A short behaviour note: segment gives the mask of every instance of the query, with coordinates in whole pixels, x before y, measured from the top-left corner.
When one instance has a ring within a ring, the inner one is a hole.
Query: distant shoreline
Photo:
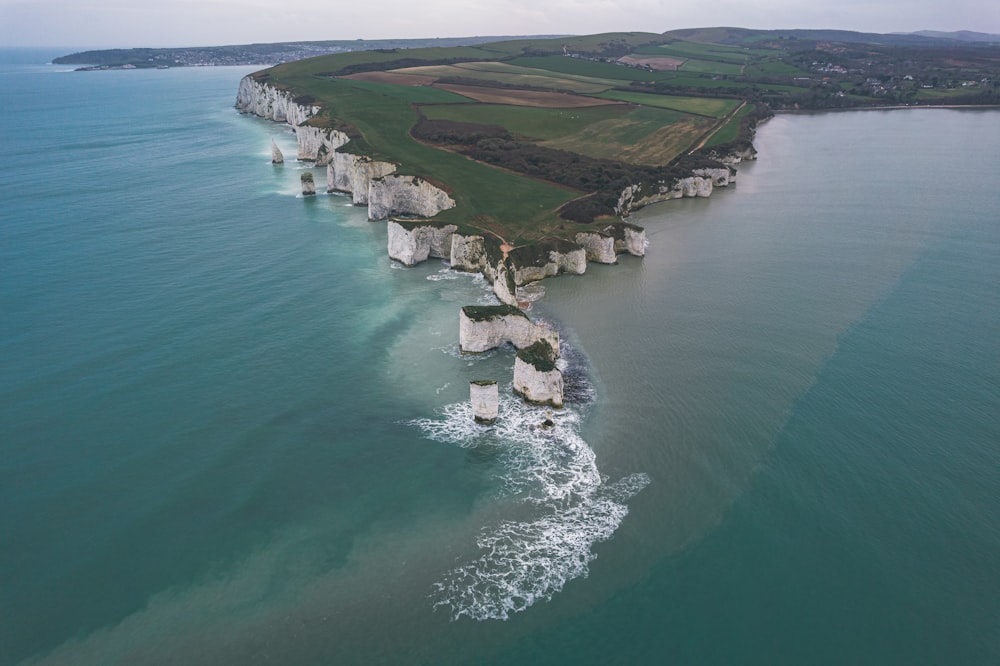
[[[922,109],[964,109],[977,110],[1000,109],[1000,104],[981,105],[955,104],[950,105],[942,104],[915,104],[911,105],[871,106],[864,106],[820,109],[773,109],[775,115],[800,115],[823,114],[833,112],[868,111]]]

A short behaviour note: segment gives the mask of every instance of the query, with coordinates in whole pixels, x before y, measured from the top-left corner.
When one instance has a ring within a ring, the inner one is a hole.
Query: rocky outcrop
[[[346,192],[352,194],[352,200],[355,205],[367,205],[370,185],[372,180],[390,175],[396,171],[397,166],[392,163],[373,160],[369,157],[335,151],[327,169],[327,186],[329,192]]]
[[[485,237],[481,235],[466,235],[457,233],[452,236],[452,244],[449,261],[453,269],[465,272],[475,272],[482,273],[492,281],[495,268],[489,261]],[[489,270],[490,275],[486,275]]]
[[[368,192],[369,220],[380,220],[399,215],[406,215],[422,217],[431,217],[444,210],[454,207],[456,203],[447,193],[423,179],[413,176],[401,176],[392,175],[372,180]]]
[[[704,154],[709,158],[730,166],[734,166],[744,161],[757,159],[757,152],[752,144],[749,143],[744,146],[723,152],[710,150]]]
[[[316,193],[314,178],[312,172],[307,171],[302,173],[300,177],[302,193],[305,196],[315,195]]]
[[[729,167],[722,167],[718,168],[706,168],[696,169],[691,172],[695,175],[704,178],[709,178],[712,182],[713,187],[724,187],[735,181],[736,171]]]
[[[644,256],[647,243],[645,231],[642,227],[630,223],[618,222],[604,227],[603,232],[614,239],[614,249],[617,254],[627,253],[633,256]]]
[[[495,422],[499,413],[499,395],[497,381],[477,380],[470,382],[470,401],[473,411],[474,420],[478,423],[489,425]]]
[[[254,78],[254,75],[249,75],[240,80],[235,107],[242,112],[249,113],[277,122],[286,122],[291,125],[296,126],[300,125],[319,112],[320,106],[296,103],[291,94]]]
[[[564,386],[562,374],[556,366],[557,347],[552,347],[546,340],[540,340],[529,347],[519,350],[515,359],[513,383],[514,392],[533,404],[547,404],[561,409],[564,401]]]
[[[575,237],[576,243],[584,248],[587,260],[599,263],[608,264],[613,264],[617,262],[617,254],[615,250],[615,240],[613,236],[599,231],[578,232]]]
[[[480,353],[493,349],[505,344],[511,344],[518,349],[526,348],[543,341],[555,350],[559,349],[559,336],[557,331],[546,325],[532,322],[525,313],[516,307],[507,305],[498,306],[466,306],[460,310],[460,351]]]
[[[494,293],[499,300],[506,305],[517,307],[518,304],[516,283],[514,277],[514,270],[508,258],[505,258],[498,263],[493,271],[493,281],[492,285]]]
[[[530,245],[511,250],[509,254],[515,285],[520,286],[531,282],[558,275],[562,273],[579,274],[586,273],[587,259],[584,248],[568,241],[556,240],[544,240]]]
[[[319,166],[327,166],[332,159],[337,148],[341,147],[349,141],[348,135],[337,130],[307,126],[296,126],[295,130],[298,146],[298,160],[313,161]]]
[[[646,184],[634,184],[625,188],[620,195],[615,210],[620,215],[625,215],[630,212],[651,204],[684,197],[710,197],[713,190],[716,169],[698,169],[707,175],[693,175],[670,182],[660,182],[652,185]],[[731,179],[726,179],[725,184],[729,183]]]
[[[278,147],[273,138],[271,140],[271,144],[272,164],[282,164],[284,160],[283,154]]]
[[[390,220],[387,225],[388,247],[389,256],[407,266],[413,266],[431,257],[449,259],[451,248],[451,236],[457,230],[457,226],[421,223],[407,223]]]

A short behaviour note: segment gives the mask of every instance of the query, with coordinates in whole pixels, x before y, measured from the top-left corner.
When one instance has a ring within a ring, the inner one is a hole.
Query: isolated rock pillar
[[[470,382],[470,398],[475,421],[484,424],[493,424],[498,417],[499,405],[498,382],[489,380],[477,380]]]

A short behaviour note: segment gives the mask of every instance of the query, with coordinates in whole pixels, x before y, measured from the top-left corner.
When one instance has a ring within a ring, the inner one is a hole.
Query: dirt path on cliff
[[[693,147],[686,154],[691,155],[703,148],[708,141],[719,131],[729,123],[735,115],[739,113],[748,103],[744,100],[740,105],[716,123],[716,125],[704,135],[702,139]]]

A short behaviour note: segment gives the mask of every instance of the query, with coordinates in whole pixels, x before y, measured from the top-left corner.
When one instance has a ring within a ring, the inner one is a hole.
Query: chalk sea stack
[[[499,395],[497,382],[493,380],[475,380],[470,383],[470,399],[473,410],[474,420],[478,423],[490,425],[494,423],[498,417],[499,411]]]

